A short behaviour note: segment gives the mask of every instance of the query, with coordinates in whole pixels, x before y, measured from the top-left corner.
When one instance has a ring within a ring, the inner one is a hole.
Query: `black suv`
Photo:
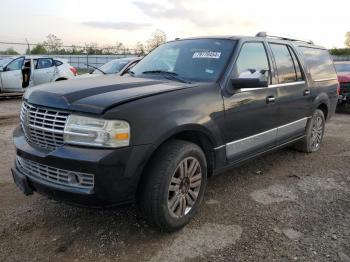
[[[17,153],[14,167],[12,171],[15,183],[27,195],[34,191],[62,201],[88,206],[101,207],[136,201],[142,215],[152,225],[164,231],[173,231],[185,226],[200,207],[207,184],[207,178],[252,158],[282,147],[293,144],[301,151],[310,153],[318,150],[321,144],[326,120],[333,115],[337,102],[337,90],[338,82],[333,63],[326,49],[310,42],[268,35],[260,33],[255,37],[205,37],[173,40],[160,46],[154,50],[123,76],[106,76],[53,83],[31,88],[24,95],[20,118],[20,126],[14,132],[14,141]]]

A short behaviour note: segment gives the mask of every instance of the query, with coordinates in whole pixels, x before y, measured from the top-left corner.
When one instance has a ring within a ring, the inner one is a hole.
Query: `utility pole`
[[[30,46],[29,42],[28,42],[27,38],[25,38],[27,45],[27,53],[30,54],[31,53]]]

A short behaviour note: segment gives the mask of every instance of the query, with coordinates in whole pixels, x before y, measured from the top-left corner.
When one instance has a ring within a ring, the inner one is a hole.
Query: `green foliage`
[[[15,49],[11,47],[9,48],[8,48],[4,51],[0,51],[0,55],[19,55],[19,53],[15,50],[13,50]]]
[[[37,44],[32,50],[31,48],[30,54],[40,55],[41,54],[46,54],[48,53],[45,47],[46,46],[44,46],[41,44]]]
[[[49,34],[47,37],[47,40],[43,42],[43,44],[47,50],[48,53],[51,54],[55,54],[59,53],[60,50],[63,45],[63,44],[62,40],[53,34]]]
[[[350,48],[333,48],[329,50],[331,55],[335,55],[339,56],[344,55],[350,55]]]

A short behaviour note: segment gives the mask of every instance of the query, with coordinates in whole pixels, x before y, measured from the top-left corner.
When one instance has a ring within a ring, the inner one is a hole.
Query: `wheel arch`
[[[140,176],[137,187],[137,192],[139,192],[141,185],[142,187],[143,182],[146,177],[146,173],[145,171],[160,147],[161,146],[171,140],[177,139],[186,141],[191,142],[199,146],[203,151],[205,155],[207,162],[207,166],[208,176],[211,176],[215,167],[216,159],[214,149],[217,143],[215,139],[205,127],[195,124],[197,125],[186,125],[178,127],[165,135],[160,139],[157,142],[148,153],[146,158],[144,162],[145,163],[139,171]]]
[[[326,120],[328,119],[330,106],[330,100],[327,94],[326,93],[322,93],[318,95],[315,100],[315,106],[313,111],[317,109],[320,109],[324,114]]]
[[[55,82],[58,81],[68,80],[68,78],[64,77],[60,77],[56,79]]]

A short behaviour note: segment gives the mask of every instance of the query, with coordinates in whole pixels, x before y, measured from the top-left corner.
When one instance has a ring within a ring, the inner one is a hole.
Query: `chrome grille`
[[[26,138],[29,142],[38,146],[46,149],[53,150],[62,145],[63,145],[63,134],[66,121],[69,114],[68,112],[64,112],[32,105],[26,102],[23,102],[20,114],[20,119],[22,128],[24,132]]]
[[[17,166],[20,171],[30,178],[38,179],[43,181],[48,182],[59,185],[67,186],[75,188],[84,189],[93,189],[94,185],[94,175],[92,174],[83,173],[66,170],[60,169],[53,167],[45,165],[40,164],[17,156],[16,161]]]

